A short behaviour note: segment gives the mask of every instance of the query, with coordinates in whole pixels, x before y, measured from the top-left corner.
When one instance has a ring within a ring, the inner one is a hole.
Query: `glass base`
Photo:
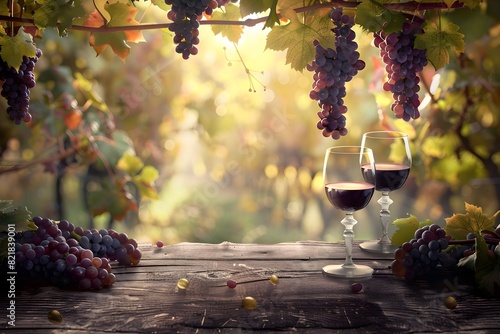
[[[374,271],[371,267],[363,265],[356,265],[352,268],[347,268],[342,265],[328,265],[322,268],[324,274],[336,277],[353,278],[371,277]]]
[[[381,241],[368,241],[360,244],[359,247],[364,250],[368,252],[383,254],[393,254],[398,247],[395,246],[391,244],[381,243],[379,242]]]

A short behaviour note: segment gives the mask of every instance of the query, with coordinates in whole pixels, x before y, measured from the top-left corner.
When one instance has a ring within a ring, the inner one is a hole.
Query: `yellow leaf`
[[[134,176],[143,168],[144,164],[140,158],[127,152],[124,153],[124,154],[119,160],[117,164],[117,168],[124,171],[128,173],[129,175]]]
[[[108,22],[111,20],[111,16],[107,10],[106,11],[105,7],[108,2],[107,0],[93,0],[95,7],[101,16]]]
[[[156,168],[148,165],[143,168],[140,174],[133,177],[134,184],[136,185],[140,193],[141,197],[145,198],[154,199],[158,199],[158,194],[156,189],[154,186],[154,181],[158,178],[159,174]]]
[[[445,218],[446,224],[445,229],[448,235],[455,239],[460,240],[466,239],[467,234],[472,233],[480,235],[481,231],[487,229],[494,229],[495,218],[500,211],[497,211],[490,219],[483,213],[481,208],[465,202],[465,214],[455,214],[451,217]]]

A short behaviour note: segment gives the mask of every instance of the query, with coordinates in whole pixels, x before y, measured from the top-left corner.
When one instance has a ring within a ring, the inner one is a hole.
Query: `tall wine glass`
[[[352,244],[354,236],[353,227],[357,222],[353,217],[353,213],[366,207],[373,195],[375,187],[375,170],[373,154],[370,148],[362,148],[359,146],[340,146],[327,149],[324,161],[323,174],[326,195],[332,205],[336,208],[345,211],[345,217],[341,222],[345,227],[343,234],[345,242],[346,258],[343,264],[328,265],[322,268],[325,274],[340,277],[370,277],[374,271],[371,267],[364,265],[355,265],[352,258]],[[360,168],[360,164],[371,166],[365,172],[368,176],[366,181]],[[370,172],[372,175],[371,179],[369,176]]]
[[[375,178],[376,190],[381,192],[382,196],[377,202],[381,205],[380,218],[382,226],[382,236],[377,241],[368,241],[360,244],[360,247],[364,250],[377,253],[393,253],[397,247],[391,244],[387,231],[390,215],[389,206],[394,202],[389,196],[390,192],[398,189],[402,187],[409,176],[412,160],[408,137],[406,133],[395,131],[374,131],[363,134],[361,146],[372,148],[375,161]],[[362,165],[362,170],[366,170],[372,167]]]

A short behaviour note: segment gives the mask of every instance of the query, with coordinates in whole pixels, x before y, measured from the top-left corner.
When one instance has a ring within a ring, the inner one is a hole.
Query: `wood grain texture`
[[[111,288],[93,292],[69,291],[42,284],[17,282],[16,301],[16,327],[7,326],[6,316],[1,315],[0,332],[12,333],[239,333],[249,331],[270,332],[361,333],[454,333],[461,332],[490,333],[500,332],[500,300],[483,298],[475,293],[469,276],[452,271],[438,271],[428,279],[409,284],[394,277],[389,268],[393,256],[379,256],[363,252],[354,246],[354,262],[372,266],[375,270],[373,277],[362,281],[364,289],[356,294],[349,289],[354,280],[330,278],[322,274],[321,269],[325,264],[342,263],[345,255],[343,245],[320,242],[301,242],[270,245],[236,244],[225,242],[220,244],[204,244],[182,243],[159,249],[150,245],[142,244],[143,258],[137,267],[112,266],[118,280]],[[53,309],[59,310],[63,318],[62,324],[53,324],[48,321],[47,313]],[[252,295],[257,301],[257,309],[249,310],[242,308],[242,298]],[[442,301],[450,295],[457,299],[458,307],[453,310],[446,309]],[[187,278],[190,284],[186,290],[177,289],[178,278]],[[2,291],[0,314],[6,314],[7,301]],[[235,289],[229,289],[225,283],[230,278],[239,283]],[[273,274],[279,275],[279,284],[273,285],[268,278]]]

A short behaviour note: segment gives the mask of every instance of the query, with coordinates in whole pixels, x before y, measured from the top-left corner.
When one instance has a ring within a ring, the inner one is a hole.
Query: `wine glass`
[[[382,196],[377,202],[381,205],[380,217],[382,226],[382,236],[377,241],[369,241],[361,243],[360,246],[363,250],[376,253],[385,254],[393,253],[398,247],[392,245],[387,233],[387,229],[391,213],[390,214],[389,207],[393,202],[389,196],[390,192],[398,189],[402,187],[409,176],[412,160],[407,133],[396,131],[371,131],[363,134],[361,147],[368,147],[372,149],[375,160],[375,190],[381,192]],[[362,165],[362,171],[372,167]]]
[[[343,234],[345,243],[346,257],[344,264],[328,265],[322,268],[323,272],[328,275],[351,278],[368,277],[372,276],[373,270],[371,267],[364,265],[355,265],[352,258],[352,244],[354,236],[353,227],[357,222],[353,217],[353,213],[366,207],[373,195],[375,187],[375,170],[373,154],[370,148],[363,148],[359,146],[338,146],[327,149],[324,161],[323,174],[326,195],[332,205],[336,208],[345,211],[345,217],[341,222],[345,227]],[[371,166],[364,171],[366,177],[365,179],[359,164]],[[371,179],[368,174],[372,174]]]

